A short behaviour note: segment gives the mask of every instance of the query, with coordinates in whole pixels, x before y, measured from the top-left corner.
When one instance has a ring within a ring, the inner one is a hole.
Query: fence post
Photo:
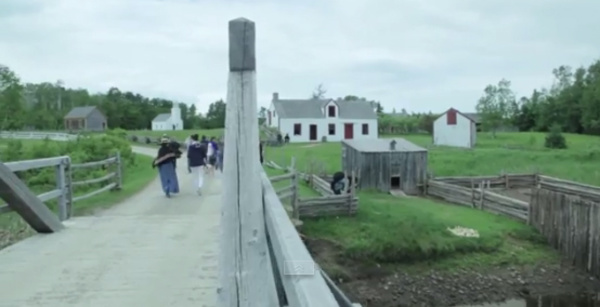
[[[72,162],[70,158],[70,156],[67,161],[67,165],[65,167],[65,178],[66,196],[67,218],[68,220],[73,214],[73,210],[72,206],[73,202],[73,195],[72,174],[72,168],[71,166]]]
[[[293,212],[293,218],[299,220],[298,195],[298,174],[295,168],[295,157],[291,157],[291,173],[292,189],[291,204]]]
[[[64,162],[61,161],[61,163],[55,167],[56,185],[56,189],[60,190],[61,194],[58,199],[58,212],[59,220],[62,221],[66,220],[68,217],[67,201],[66,180],[66,175]]]
[[[122,186],[122,161],[121,157],[120,152],[116,152],[116,158],[115,165],[116,163],[115,173],[116,173],[115,177],[115,181],[116,185],[114,189],[115,190],[121,190]]]
[[[485,185],[485,181],[481,181],[480,186],[480,205],[480,210],[483,210],[484,204]]]
[[[471,203],[472,208],[475,208],[475,184],[473,179],[471,179],[471,201],[472,205]]]
[[[355,170],[352,170],[351,175],[351,181],[352,181],[350,185],[350,194],[348,198],[348,214],[351,215],[352,215],[352,206],[355,195],[356,183],[356,174]]]

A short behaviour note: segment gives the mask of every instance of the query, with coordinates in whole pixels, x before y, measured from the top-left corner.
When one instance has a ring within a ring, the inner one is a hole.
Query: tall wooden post
[[[262,192],[262,182],[256,178],[260,174],[259,151],[259,131],[256,116],[257,103],[256,86],[255,33],[255,23],[244,18],[229,21],[229,71],[227,95],[225,130],[225,142],[223,194],[221,229],[220,272],[218,295],[218,307],[230,307],[279,306],[269,252],[267,243]]]
[[[62,163],[56,166],[55,174],[56,180],[56,189],[61,191],[61,194],[58,199],[58,216],[61,222],[68,219],[69,214],[67,206],[68,204],[68,198],[66,180],[66,165]]]
[[[122,164],[122,159],[120,153],[121,152],[116,152],[115,157],[116,158],[115,163],[115,180],[116,186],[115,184],[114,190],[121,190],[122,186],[123,179]]]
[[[299,214],[299,206],[298,197],[299,192],[298,181],[298,173],[296,169],[295,157],[292,157],[291,160],[290,168],[292,176],[291,179],[292,190],[291,203],[292,208],[293,212],[292,216],[293,218],[298,220],[300,219]]]

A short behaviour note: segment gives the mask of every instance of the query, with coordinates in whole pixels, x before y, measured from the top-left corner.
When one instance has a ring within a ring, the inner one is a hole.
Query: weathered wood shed
[[[65,115],[64,120],[65,129],[69,131],[103,131],[107,129],[107,118],[97,107],[93,106],[86,106],[84,107],[77,107],[73,108],[70,112]]]
[[[365,189],[374,188],[387,193],[393,190],[401,190],[405,193],[415,195],[420,193],[419,185],[425,182],[427,174],[428,153],[426,149],[418,146],[402,138],[394,139],[342,140],[342,169],[349,173],[353,170],[360,171],[359,187]]]

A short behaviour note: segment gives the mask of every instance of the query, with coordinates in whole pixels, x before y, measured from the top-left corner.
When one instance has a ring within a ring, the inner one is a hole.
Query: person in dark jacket
[[[207,163],[207,145],[203,143],[198,141],[198,135],[194,134],[191,138],[191,142],[188,148],[187,154],[192,172],[194,188],[197,192],[200,196],[204,180],[204,168]]]
[[[158,167],[162,188],[166,196],[169,197],[173,194],[179,193],[179,187],[178,180],[175,168],[176,159],[178,159],[181,155],[182,152],[172,146],[169,139],[163,137],[161,140],[161,146],[156,157],[153,162],[153,167]]]
[[[344,191],[345,185],[345,174],[342,172],[336,172],[333,176],[332,183],[331,181],[330,187],[332,191],[335,195],[341,195],[342,191]]]

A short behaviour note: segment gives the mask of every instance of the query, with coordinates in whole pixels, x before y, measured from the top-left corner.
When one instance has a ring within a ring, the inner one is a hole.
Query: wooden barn
[[[425,183],[427,175],[428,151],[400,137],[395,139],[342,140],[342,169],[349,173],[353,170],[360,172],[358,187],[364,189],[373,188],[387,193],[400,190],[406,194],[415,195],[420,193],[420,185]]]
[[[64,120],[64,126],[67,131],[105,131],[107,128],[107,118],[97,107],[93,106],[85,106],[83,107],[77,107],[73,108],[70,112],[65,115]]]

